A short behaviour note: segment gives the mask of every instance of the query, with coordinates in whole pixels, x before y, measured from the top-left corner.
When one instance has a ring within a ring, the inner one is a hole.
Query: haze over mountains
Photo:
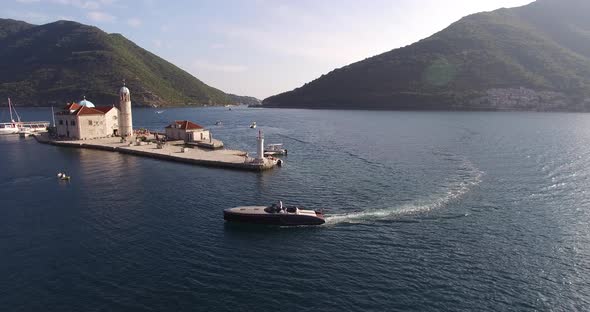
[[[134,105],[167,106],[193,105],[250,104],[259,103],[255,98],[229,94],[207,85],[180,68],[143,49],[119,34],[109,34],[97,28],[70,21],[60,21],[39,26],[8,19],[0,19],[0,98],[11,97],[16,104],[33,106],[60,105],[68,101],[78,101],[84,95],[96,103],[103,105],[117,102],[117,92],[123,78],[132,91]]]
[[[590,0],[539,0],[522,7],[475,14],[465,17],[437,34],[409,46],[387,52],[335,70],[297,89],[267,98],[263,103],[268,107],[436,110],[527,110],[550,111],[590,111]]]

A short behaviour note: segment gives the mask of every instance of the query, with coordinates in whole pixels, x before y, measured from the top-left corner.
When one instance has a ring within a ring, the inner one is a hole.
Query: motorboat
[[[222,125],[222,121],[216,121],[215,125],[217,126],[221,126]]]
[[[257,126],[256,122],[252,122],[250,125],[250,127],[251,129],[255,129]]]
[[[285,149],[283,148],[283,144],[270,144],[266,146],[264,150],[264,155],[267,156],[287,155],[287,149]]]
[[[281,204],[274,204],[270,206],[249,206],[230,208],[224,210],[224,220],[231,222],[247,223],[273,225],[286,226],[321,225],[325,223],[324,215],[321,211],[307,210],[302,209],[296,206],[284,206]]]
[[[66,174],[61,172],[57,174],[58,179],[61,180],[68,181],[72,178]]]

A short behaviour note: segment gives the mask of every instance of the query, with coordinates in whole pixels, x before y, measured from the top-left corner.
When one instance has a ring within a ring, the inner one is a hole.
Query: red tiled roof
[[[101,106],[99,107],[95,107],[95,109],[100,111],[106,114],[108,112],[115,107],[113,106]]]
[[[81,107],[79,104],[75,103],[70,103],[72,104],[67,104],[64,108],[64,110],[76,110]]]
[[[178,121],[174,121],[174,123],[166,127],[167,128],[172,128],[173,124],[178,125],[180,125],[180,129],[186,130],[199,129],[203,129],[203,127],[199,125],[194,123],[187,120],[180,121],[176,120]]]
[[[75,115],[79,116],[82,115],[104,115],[105,113],[95,108],[91,108],[84,106],[83,106],[75,112]]]

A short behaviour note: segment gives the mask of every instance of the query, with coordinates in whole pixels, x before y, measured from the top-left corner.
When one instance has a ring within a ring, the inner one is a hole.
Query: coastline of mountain
[[[265,107],[345,109],[436,110],[513,110],[536,111],[590,111],[590,22],[585,13],[590,11],[590,2],[582,0],[539,0],[525,6],[475,14],[465,17],[430,37],[408,46],[390,51],[335,70],[294,90],[269,97],[262,102]]]
[[[237,104],[252,101],[252,97],[244,97],[226,93],[213,87],[209,86],[173,64],[140,47],[120,34],[109,34],[95,27],[69,21],[59,21],[43,25],[34,25],[19,21],[0,18],[0,98],[12,97],[13,102],[23,106],[41,106],[60,105],[68,101],[78,101],[84,96],[98,103],[115,103],[117,99],[117,92],[123,78],[133,93],[134,105],[141,106],[192,106]]]

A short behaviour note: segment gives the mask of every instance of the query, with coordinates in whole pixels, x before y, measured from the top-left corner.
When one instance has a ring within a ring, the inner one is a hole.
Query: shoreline
[[[245,162],[253,159],[245,157],[246,152],[230,150],[213,150],[207,151],[175,145],[167,145],[159,149],[156,144],[146,144],[134,145],[127,143],[120,143],[120,138],[116,137],[92,140],[60,141],[52,140],[47,133],[33,135],[36,141],[42,144],[46,144],[63,147],[92,149],[125,154],[162,160],[171,161],[207,167],[233,169],[247,171],[264,171],[272,169],[277,166],[277,162],[271,159],[265,158],[262,163],[251,161]]]

